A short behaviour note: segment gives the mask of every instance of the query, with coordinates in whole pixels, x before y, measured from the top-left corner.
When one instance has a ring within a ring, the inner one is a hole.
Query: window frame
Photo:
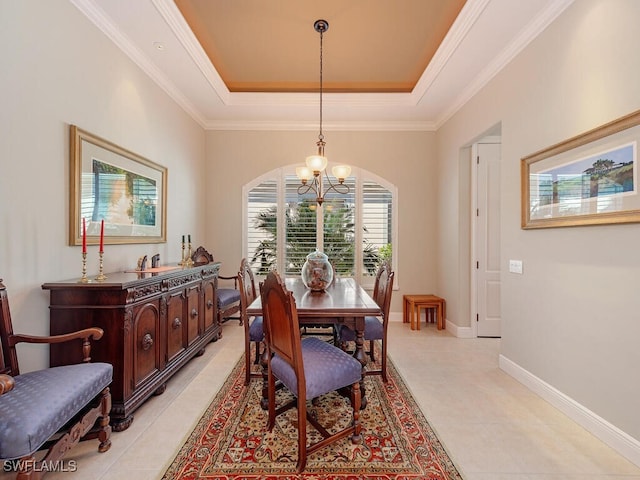
[[[358,167],[352,167],[351,177],[355,179],[354,203],[356,212],[355,217],[355,244],[362,246],[364,238],[363,223],[363,182],[371,182],[379,185],[391,193],[391,225],[392,265],[393,270],[397,272],[398,252],[398,190],[396,186],[378,175]],[[295,175],[295,165],[289,165],[274,169],[259,176],[246,183],[242,188],[242,245],[243,257],[250,258],[254,252],[249,252],[248,239],[249,214],[248,209],[248,194],[256,187],[266,182],[275,182],[277,199],[276,205],[277,211],[277,228],[279,232],[284,232],[286,228],[286,216],[279,214],[287,208],[286,195],[286,176]],[[361,268],[355,268],[355,280],[365,288],[372,288],[376,277],[372,275],[364,275]],[[276,247],[277,251],[285,251],[286,235],[278,234]],[[355,265],[362,265],[364,248],[356,248],[354,257]],[[277,271],[285,272],[282,258],[278,258]],[[331,163],[326,168],[330,171]]]

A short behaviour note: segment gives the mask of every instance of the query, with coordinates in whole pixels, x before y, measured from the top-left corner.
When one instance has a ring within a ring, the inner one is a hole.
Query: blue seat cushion
[[[365,319],[365,323],[364,340],[382,340],[384,331],[382,322],[378,317],[368,316]],[[340,325],[339,336],[342,341],[355,341],[355,332],[346,326]]]
[[[316,337],[308,337],[301,340],[305,379],[306,397],[311,399],[354,383],[361,380],[362,364],[352,356],[338,348]],[[296,377],[293,368],[277,354],[271,360],[272,372],[294,395],[298,395]]]
[[[217,297],[218,307],[222,308],[232,304],[240,301],[240,294],[239,290],[233,289],[228,289],[222,288],[217,290]]]
[[[264,339],[263,324],[263,316],[256,316],[250,325],[249,330],[249,340],[252,342],[260,342]]]
[[[14,376],[15,384],[14,389],[0,397],[0,459],[16,459],[36,452],[44,443],[96,397],[112,381],[113,369],[112,365],[107,363],[85,363],[74,365],[55,367]]]

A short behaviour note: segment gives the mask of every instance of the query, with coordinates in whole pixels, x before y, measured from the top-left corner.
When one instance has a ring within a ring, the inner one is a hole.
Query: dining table
[[[297,310],[299,325],[305,327],[332,325],[338,329],[342,324],[355,331],[355,345],[354,356],[362,365],[364,379],[367,361],[364,349],[365,316],[380,316],[382,312],[380,307],[355,279],[343,277],[334,279],[333,283],[322,291],[313,291],[306,287],[300,277],[285,277],[285,287],[293,293]],[[248,307],[246,312],[250,316],[262,316],[262,299],[258,296]],[[264,375],[263,395],[262,404],[263,408],[267,407],[266,375]],[[360,381],[362,398],[362,408],[366,407],[366,401],[364,383]]]

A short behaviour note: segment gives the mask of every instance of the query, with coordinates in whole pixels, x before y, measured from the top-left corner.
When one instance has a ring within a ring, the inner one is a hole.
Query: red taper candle
[[[84,217],[83,216],[82,231],[82,253],[86,253],[87,249],[86,248],[86,221]]]
[[[104,220],[101,221],[100,241],[99,253],[103,253],[104,249]]]

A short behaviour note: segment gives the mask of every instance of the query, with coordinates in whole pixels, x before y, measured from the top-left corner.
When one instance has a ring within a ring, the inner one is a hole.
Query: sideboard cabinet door
[[[146,302],[133,308],[133,335],[131,347],[133,350],[133,386],[134,390],[141,387],[144,382],[150,379],[161,370],[160,314],[159,304],[161,299],[155,299],[152,301]]]
[[[187,332],[187,344],[191,345],[194,341],[198,339],[201,332],[199,325],[200,307],[200,298],[201,284],[193,285],[188,287],[185,292],[186,300],[186,317],[188,321]]]
[[[202,310],[204,313],[202,321],[203,321],[203,331],[208,332],[215,328],[220,333],[220,325],[217,324],[217,276],[212,276],[205,279],[202,284],[203,296],[203,305]],[[215,340],[219,339],[219,335],[214,339]]]
[[[181,355],[187,345],[185,332],[184,299],[184,291],[177,291],[169,294],[167,302],[166,330],[167,332],[167,357],[166,362],[168,363]]]

